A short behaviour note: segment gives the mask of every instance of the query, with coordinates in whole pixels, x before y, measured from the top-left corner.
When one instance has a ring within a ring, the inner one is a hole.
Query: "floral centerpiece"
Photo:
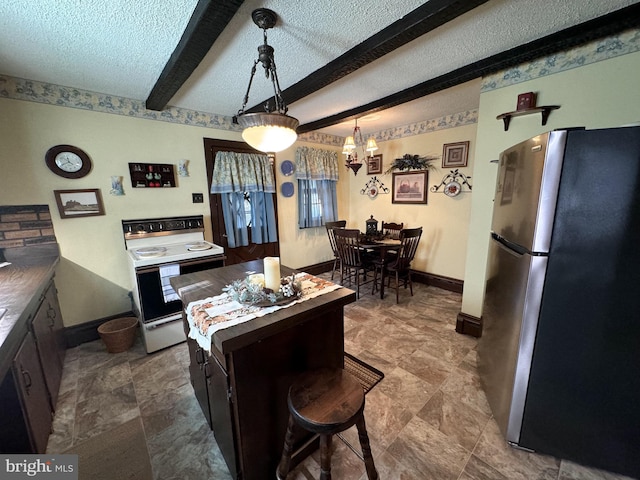
[[[438,156],[424,156],[405,154],[403,157],[395,159],[384,173],[387,174],[391,173],[395,170],[403,171],[406,170],[426,170],[436,168],[430,163],[439,158]]]
[[[230,295],[233,300],[243,304],[266,306],[290,302],[299,298],[302,294],[302,286],[300,282],[296,280],[295,274],[281,278],[280,288],[277,292],[271,289],[265,287],[263,274],[251,274],[243,279],[236,280],[229,285],[226,285],[222,290]]]

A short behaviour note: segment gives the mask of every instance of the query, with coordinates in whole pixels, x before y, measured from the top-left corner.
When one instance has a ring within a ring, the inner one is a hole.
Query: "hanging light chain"
[[[270,98],[264,105],[265,112],[270,113],[276,111],[281,114],[285,114],[289,111],[284,101],[278,79],[274,55],[274,50],[268,43],[266,27],[263,31],[264,44],[258,47],[258,59],[254,61],[248,86],[244,97],[242,107],[238,112],[238,116],[244,114],[253,80],[256,72],[257,64],[261,63],[265,71],[265,77],[272,82],[274,93],[275,108],[272,108]]]

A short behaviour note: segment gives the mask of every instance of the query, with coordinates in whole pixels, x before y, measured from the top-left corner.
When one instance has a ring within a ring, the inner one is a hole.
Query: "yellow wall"
[[[497,167],[490,161],[498,158],[501,151],[521,141],[550,130],[578,126],[593,128],[613,127],[640,121],[640,90],[638,86],[638,75],[640,71],[640,53],[633,53],[481,94],[473,175],[474,185],[464,277],[465,281],[462,311],[477,318],[481,316],[492,209]],[[515,109],[518,94],[532,91],[538,93],[537,105],[560,105],[561,109],[551,112],[546,126],[542,126],[540,114],[513,118],[508,131],[504,132],[503,123],[495,116]]]
[[[61,261],[57,271],[56,279],[65,325],[70,326],[129,311],[131,306],[128,294],[132,286],[120,223],[122,219],[149,218],[184,215],[205,215],[206,239],[211,240],[203,137],[241,141],[239,133],[142,119],[23,101],[0,98],[0,163],[2,170],[0,181],[0,205],[48,204],[61,252]],[[328,260],[332,257],[324,229],[297,230],[297,197],[286,198],[278,194],[280,244],[283,264],[296,268]],[[128,162],[177,164],[180,159],[189,159],[190,177],[176,176],[178,188],[152,189],[133,189],[129,179]],[[71,144],[87,152],[93,163],[92,171],[85,178],[70,180],[54,175],[45,165],[44,154],[50,147],[59,144]],[[105,216],[60,219],[53,191],[58,190],[100,188],[105,210]],[[278,155],[276,160],[278,189],[284,181],[296,181],[280,173],[279,164],[286,159],[295,160],[295,147],[303,145],[324,149],[321,145],[300,142]],[[112,175],[123,176],[125,196],[109,195]],[[348,190],[343,182],[339,182],[340,215],[347,215]],[[192,204],[191,193],[204,193],[204,204]]]
[[[280,166],[283,161],[289,160],[295,164],[295,149],[301,146],[306,146],[312,148],[342,152],[339,148],[306,142],[296,142],[293,147],[284,152],[280,152],[276,161],[276,171],[278,187],[278,219],[281,262],[289,267],[298,268],[326,261],[333,260],[333,254],[330,248],[325,227],[318,228],[298,229],[297,201],[298,189],[294,174],[286,178],[280,171]],[[348,213],[348,183],[344,180],[347,176],[347,172],[341,169],[339,173],[340,177],[337,188],[339,217],[344,218]],[[294,182],[294,196],[287,198],[280,193],[282,182]]]
[[[0,161],[2,165],[2,178],[0,188],[0,205],[46,204],[50,206],[55,233],[61,250],[61,260],[56,279],[64,319],[67,326],[81,323],[130,310],[131,306],[128,294],[131,284],[120,223],[122,219],[198,214],[208,215],[208,204],[191,204],[191,192],[207,193],[202,137],[208,136],[236,140],[240,135],[229,132],[173,124],[15,100],[0,99]],[[190,159],[190,177],[177,177],[178,187],[157,190],[130,188],[128,162],[167,163],[176,165],[179,159]],[[44,162],[44,155],[48,148],[58,144],[71,144],[86,150],[93,162],[93,168],[87,177],[74,180],[64,179],[50,172]],[[106,216],[60,219],[52,190],[99,188],[102,194]],[[125,197],[109,195],[112,175],[124,176]]]
[[[463,280],[470,207],[474,192],[464,192],[455,197],[449,197],[443,194],[441,186],[439,193],[427,192],[427,204],[392,204],[392,194],[378,194],[374,199],[360,193],[371,176],[366,175],[366,165],[355,176],[349,172],[349,196],[348,227],[365,230],[367,221],[372,214],[381,227],[382,221],[404,223],[405,228],[423,227],[423,235],[412,267],[417,270]],[[439,157],[431,164],[436,168],[428,172],[428,187],[440,184],[443,177],[452,169],[443,169],[441,159],[443,144],[470,141],[468,167],[458,169],[466,175],[472,175],[475,153],[476,124],[472,124],[384,142],[378,142],[379,150],[374,152],[383,154],[383,172],[387,170],[392,161],[406,154]],[[376,177],[392,191],[392,174],[383,174]],[[469,182],[474,185],[473,177]]]

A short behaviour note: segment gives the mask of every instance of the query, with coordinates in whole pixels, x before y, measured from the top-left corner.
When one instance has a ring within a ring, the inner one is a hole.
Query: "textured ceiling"
[[[194,0],[3,0],[0,4],[0,74],[62,85],[145,101],[179,41],[198,2]],[[200,64],[169,102],[173,106],[228,116],[234,115],[241,106],[258,46],[262,43],[262,31],[251,21],[251,11],[264,6],[277,12],[280,18],[276,27],[268,31],[269,44],[274,47],[279,79],[284,90],[424,3],[417,0],[396,0],[392,2],[376,0],[316,0],[312,1],[246,0]],[[492,0],[289,106],[291,115],[306,123],[377,100],[492,55],[640,1],[636,0]],[[366,117],[359,123],[365,131],[372,132],[478,108],[480,81],[472,81]],[[274,94],[259,67],[247,107],[254,106]],[[351,132],[353,121],[322,129],[323,132],[344,136]]]

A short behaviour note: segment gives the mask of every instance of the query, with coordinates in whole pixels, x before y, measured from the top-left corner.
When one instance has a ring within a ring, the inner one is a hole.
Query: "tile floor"
[[[376,463],[381,479],[426,480],[579,480],[618,480],[626,478],[546,456],[516,450],[506,445],[491,414],[476,372],[476,339],[455,333],[455,318],[460,309],[461,295],[417,283],[411,298],[408,291],[401,291],[401,305],[395,305],[393,291],[383,300],[365,293],[345,310],[345,350],[385,372],[385,379],[367,394],[365,416]],[[126,353],[108,354],[100,340],[68,350],[58,408],[48,446],[48,453],[60,453],[94,436],[107,435],[116,426],[135,418],[142,419],[154,479],[229,479],[230,475],[193,394],[188,375],[188,353],[185,343],[148,356],[139,342]],[[366,479],[363,464],[343,442],[334,441],[333,479]],[[290,474],[289,479],[306,480],[320,477],[317,451]],[[350,430],[343,435],[350,444],[358,445],[354,431]]]

